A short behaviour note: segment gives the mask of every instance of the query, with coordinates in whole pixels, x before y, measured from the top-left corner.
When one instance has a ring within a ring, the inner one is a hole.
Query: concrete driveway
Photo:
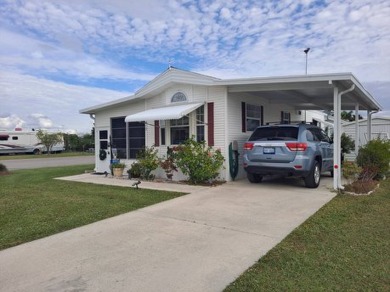
[[[155,205],[5,250],[0,252],[0,291],[221,291],[249,267],[322,206],[336,195],[328,190],[327,184],[331,184],[331,179],[323,179],[322,185],[317,189],[307,189],[297,185],[293,180],[282,183],[268,182],[257,185],[249,184],[245,181],[237,181],[216,187],[191,189],[191,194]],[[79,181],[108,182],[108,178],[86,174],[72,178]],[[142,183],[142,188],[157,188],[162,184]],[[122,183],[131,183],[127,180],[116,180]]]

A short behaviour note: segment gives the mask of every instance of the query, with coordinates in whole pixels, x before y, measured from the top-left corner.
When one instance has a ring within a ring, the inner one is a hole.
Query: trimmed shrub
[[[344,178],[347,179],[348,183],[352,183],[357,180],[358,180],[360,175],[362,171],[362,168],[358,166],[355,162],[349,161],[345,161],[343,164],[342,173]]]
[[[390,141],[386,141],[378,139],[370,141],[364,146],[359,149],[359,152],[356,160],[358,165],[363,168],[362,175],[367,176],[371,176],[374,178],[380,178],[387,175],[390,169]]]
[[[7,168],[4,164],[0,163],[0,173],[8,173],[8,169]]]
[[[223,164],[224,158],[220,150],[216,150],[214,151],[212,147],[206,146],[205,142],[196,142],[193,137],[184,142],[184,143],[174,148],[176,163],[183,173],[189,177],[189,181],[194,184],[197,184],[205,182],[209,182],[216,179]]]
[[[131,178],[140,178],[141,176],[142,169],[140,163],[136,162],[134,162],[133,164],[132,162],[130,169],[127,171]]]
[[[139,151],[137,155],[137,159],[140,166],[141,178],[147,180],[153,180],[155,176],[151,174],[152,171],[156,169],[159,165],[159,159],[157,155],[158,151],[154,146],[150,146],[152,147],[147,147],[143,150]]]

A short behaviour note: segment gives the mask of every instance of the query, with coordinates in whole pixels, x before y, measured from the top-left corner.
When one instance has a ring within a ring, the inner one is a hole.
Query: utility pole
[[[306,56],[306,71],[305,71],[307,76],[308,72],[308,54],[310,50],[310,48],[308,48],[304,50],[304,52]]]

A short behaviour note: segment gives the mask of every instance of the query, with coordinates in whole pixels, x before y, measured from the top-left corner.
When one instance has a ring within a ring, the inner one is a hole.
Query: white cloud
[[[14,114],[6,115],[8,114],[3,114],[0,118],[0,129],[13,129],[21,127],[24,125],[25,121],[16,115]]]
[[[171,59],[175,59],[174,66],[224,78],[255,76],[292,75],[305,73],[305,55],[302,50],[310,46],[308,62],[308,73],[352,72],[363,82],[390,82],[390,38],[388,31],[390,24],[390,4],[388,0],[330,1],[296,0],[276,1],[271,0],[257,1],[233,0],[197,1],[175,0],[162,1],[158,0],[131,1],[113,0],[59,0],[55,1],[35,0],[3,0],[0,9],[0,66],[8,75],[0,83],[14,85],[18,82],[26,82],[27,86],[5,87],[0,88],[10,96],[17,94],[26,103],[34,102],[36,107],[47,108],[49,103],[65,108],[75,103],[72,96],[93,90],[89,86],[75,89],[63,83],[44,80],[42,76],[53,79],[62,78],[70,83],[111,81],[126,88],[132,87],[135,81],[149,81],[158,74],[149,72],[161,72]],[[56,126],[59,113],[50,108],[52,112],[37,110],[51,119]],[[99,98],[93,95],[88,105],[81,104],[77,109],[100,103]],[[63,89],[67,94],[58,94]],[[25,119],[28,115],[19,115]]]
[[[43,128],[70,129],[74,129],[85,132],[89,132],[92,126],[92,120],[86,115],[79,114],[80,109],[103,103],[128,96],[129,93],[90,87],[70,85],[64,83],[46,80],[27,75],[23,75],[10,72],[0,72],[0,105],[1,127],[11,129],[20,124],[24,127],[32,128],[37,127]]]
[[[38,128],[48,129],[52,128],[54,124],[52,120],[48,117],[43,114],[37,113],[32,113],[34,114],[30,114],[29,117],[32,121],[31,124],[34,125],[36,124]]]
[[[151,79],[154,75],[133,72],[110,62],[101,61],[89,55],[61,48],[51,43],[36,40],[32,38],[24,36],[20,34],[0,29],[0,33],[1,37],[0,42],[0,63],[3,68],[8,68],[8,70],[20,71],[28,73],[37,72],[45,73],[46,72],[66,75],[81,78],[82,80],[95,79],[120,80],[124,81],[141,80],[146,81]]]
[[[196,2],[168,1],[99,1],[59,1],[53,2],[31,1],[21,1],[22,5],[10,5],[10,17],[17,23],[44,33],[47,38],[70,50],[99,53],[113,52],[110,57],[118,63],[123,59],[130,59],[132,55],[149,61],[167,63],[169,58],[176,56],[177,65],[187,64],[186,56],[197,58],[204,68],[214,68],[239,70],[246,75],[285,75],[303,72],[302,49],[308,46],[312,47],[310,65],[311,73],[342,71],[352,71],[371,80],[388,80],[390,59],[387,52],[390,48],[388,33],[390,6],[385,0],[346,2],[339,0],[329,2],[325,4],[313,4],[310,0],[294,1],[263,1],[254,3],[245,1],[200,1]],[[59,53],[56,47],[56,53],[45,57],[47,61],[38,60],[32,61],[31,68],[57,72],[72,73],[78,76],[97,78],[109,78],[150,80],[153,76],[133,74],[111,62],[107,63],[98,61],[91,56]],[[358,61],[365,60],[364,68],[358,68]],[[367,66],[376,68],[367,72]],[[27,60],[22,58],[19,62],[24,64]],[[199,67],[199,63],[191,66]],[[119,59],[114,55],[119,53]]]

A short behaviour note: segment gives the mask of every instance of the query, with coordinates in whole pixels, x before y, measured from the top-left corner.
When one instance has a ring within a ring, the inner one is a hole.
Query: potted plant
[[[125,167],[125,164],[123,163],[114,163],[111,165],[112,167],[114,177],[121,177],[123,176],[123,172]]]

